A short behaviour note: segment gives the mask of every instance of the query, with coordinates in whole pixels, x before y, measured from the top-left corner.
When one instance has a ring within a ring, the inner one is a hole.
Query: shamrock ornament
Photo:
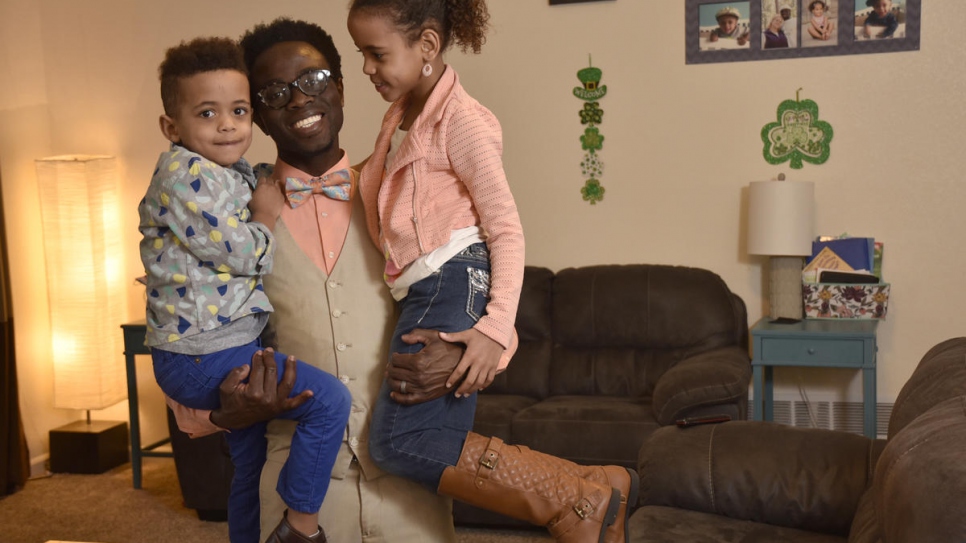
[[[804,161],[814,164],[821,164],[828,160],[830,152],[830,142],[833,136],[833,130],[830,124],[818,119],[818,106],[813,100],[799,100],[796,91],[796,100],[784,100],[777,108],[777,122],[767,124],[762,128],[761,135],[764,145],[763,155],[767,162],[775,165],[789,160],[792,169],[801,169]]]
[[[597,202],[603,200],[605,189],[596,178],[591,178],[586,181],[584,186],[581,189],[583,200],[588,201],[591,205],[595,205]]]

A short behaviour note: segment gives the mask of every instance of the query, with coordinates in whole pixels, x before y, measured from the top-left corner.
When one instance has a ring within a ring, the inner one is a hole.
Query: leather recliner
[[[886,542],[949,543],[966,541],[966,362],[966,337],[947,340],[928,350],[899,394],[891,414],[887,439],[876,440],[840,431],[796,428],[769,422],[742,421],[686,428],[663,428],[653,433],[641,448],[638,469],[641,479],[640,506],[629,521],[630,540],[636,543],[673,542],[712,542],[871,543]]]

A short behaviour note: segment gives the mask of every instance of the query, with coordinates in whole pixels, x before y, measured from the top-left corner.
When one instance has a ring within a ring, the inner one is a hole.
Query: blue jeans
[[[351,396],[347,389],[336,377],[298,360],[296,381],[292,393],[293,397],[304,390],[313,390],[313,397],[297,409],[279,414],[279,418],[298,421],[288,459],[279,476],[277,490],[288,507],[295,511],[311,513],[320,509],[329,484],[331,471],[342,442],[351,404]],[[194,409],[213,410],[219,408],[219,386],[232,369],[243,364],[250,364],[253,354],[261,348],[260,340],[245,345],[200,356],[178,354],[156,348],[151,350],[156,380],[165,394],[181,404]],[[228,502],[229,535],[231,543],[259,543],[260,529],[258,489],[261,471],[266,459],[266,421],[225,433],[235,470]],[[276,352],[277,376],[281,380],[287,355]]]
[[[400,405],[391,399],[388,384],[384,381],[374,408],[370,428],[370,453],[376,464],[388,472],[417,481],[436,492],[444,468],[457,464],[467,433],[472,429],[476,405],[477,394],[458,399],[452,394],[427,402],[411,406]],[[420,351],[422,344],[408,345],[399,338],[416,327],[456,333],[471,328],[484,313],[489,293],[489,255],[485,244],[479,243],[469,247],[444,264],[437,272],[411,286],[407,297],[401,301],[400,316],[393,334],[390,352],[410,353]]]

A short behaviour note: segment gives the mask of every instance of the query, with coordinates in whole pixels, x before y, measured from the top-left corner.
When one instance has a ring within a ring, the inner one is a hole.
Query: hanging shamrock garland
[[[777,108],[777,122],[767,124],[762,128],[761,137],[764,143],[763,157],[771,164],[779,164],[789,160],[792,169],[801,169],[804,161],[816,164],[823,164],[830,156],[830,142],[833,136],[833,129],[829,123],[818,120],[818,106],[813,100],[799,100],[800,87],[796,92],[796,100],[784,100]]]
[[[583,86],[573,88],[573,94],[586,102],[583,108],[579,113],[581,124],[585,125],[584,134],[580,137],[582,149],[586,152],[580,165],[582,174],[586,179],[581,191],[584,200],[594,205],[603,199],[605,190],[599,180],[603,172],[603,163],[599,157],[598,152],[602,149],[604,138],[597,127],[602,121],[604,111],[599,106],[598,100],[606,95],[607,90],[606,85],[599,86],[602,74],[601,69],[593,67],[589,57],[589,67],[579,70],[577,76]]]

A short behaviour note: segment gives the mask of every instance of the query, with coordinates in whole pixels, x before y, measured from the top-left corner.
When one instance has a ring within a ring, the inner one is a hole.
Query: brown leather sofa
[[[520,347],[508,369],[479,396],[474,431],[584,464],[615,464],[635,469],[639,448],[650,433],[681,418],[721,413],[736,419],[746,419],[748,388],[751,376],[746,308],[742,300],[731,292],[719,276],[705,269],[640,264],[569,268],[556,273],[542,267],[526,267],[517,320]],[[173,423],[169,425],[185,503],[205,518],[218,518],[226,507],[231,464],[222,435],[190,440]],[[458,524],[521,526],[523,523],[456,502],[453,515]]]
[[[527,266],[516,324],[521,344],[508,369],[478,397],[474,431],[583,464],[613,464],[635,468],[640,447],[651,432],[687,417],[721,414],[737,419],[746,419],[748,390],[751,375],[746,308],[741,299],[730,291],[721,278],[708,270],[675,266],[636,264],[591,266],[565,269],[555,273],[545,268]],[[454,517],[458,524],[519,525],[513,520],[454,502]]]
[[[951,543],[966,541],[966,361],[966,337],[942,342],[927,352],[899,394],[890,419],[887,440],[875,440],[843,432],[789,427],[773,423],[742,421],[680,429],[663,427],[652,434],[640,451],[641,499],[628,527],[634,543],[669,542],[746,542],[870,543],[881,542]]]

